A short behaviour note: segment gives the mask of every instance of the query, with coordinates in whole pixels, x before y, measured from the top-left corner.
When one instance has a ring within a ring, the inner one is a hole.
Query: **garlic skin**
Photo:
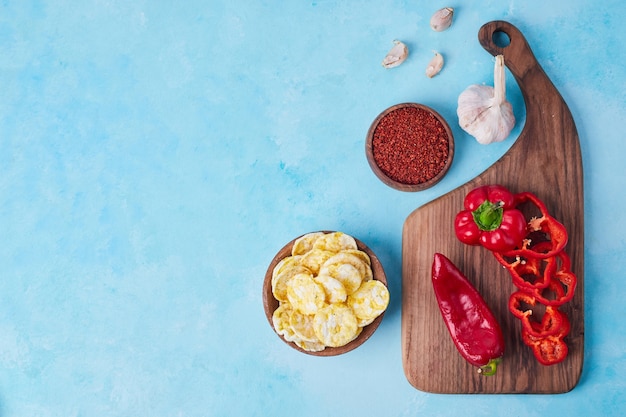
[[[436,51],[433,51],[435,55],[431,60],[428,65],[426,69],[425,73],[427,77],[431,78],[438,74],[442,69],[444,64],[444,60],[442,55]]]
[[[383,67],[388,68],[386,69],[397,67],[405,61],[408,56],[408,47],[402,42],[398,40],[394,40],[394,45],[385,57],[382,62]]]
[[[475,138],[481,144],[488,144],[502,141],[508,137],[515,124],[515,119],[512,107],[505,97],[505,80],[504,59],[503,55],[498,55],[495,62],[494,73],[494,87],[479,85],[471,85],[459,95],[457,111],[460,127]]]
[[[433,30],[439,32],[443,31],[447,29],[451,26],[453,18],[454,9],[450,7],[446,7],[436,11],[433,15],[430,20],[430,25]]]

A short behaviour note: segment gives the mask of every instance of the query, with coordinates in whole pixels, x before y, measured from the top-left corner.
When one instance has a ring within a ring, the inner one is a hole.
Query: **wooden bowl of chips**
[[[267,320],[278,336],[291,347],[303,353],[316,356],[335,356],[351,351],[368,340],[380,324],[389,302],[386,275],[378,258],[364,243],[342,232],[330,231],[319,231],[305,234],[286,244],[275,256],[268,267],[263,285],[263,302]]]

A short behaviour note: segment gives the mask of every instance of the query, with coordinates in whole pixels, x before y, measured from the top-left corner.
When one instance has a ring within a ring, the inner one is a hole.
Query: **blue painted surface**
[[[563,415],[621,415],[626,409],[626,317],[625,241],[623,120],[626,113],[626,30],[626,8],[621,1],[480,1],[460,5],[396,0],[358,2],[215,0],[208,2],[89,0],[83,2],[28,0],[0,3],[0,416],[333,416],[337,415],[438,416],[492,416],[497,409],[518,416]],[[475,177],[508,150],[523,127],[524,113],[520,92],[509,74],[508,93],[520,121],[509,140],[482,147],[456,127],[456,96],[471,83],[492,83],[492,59],[477,43],[476,34],[483,22],[505,19],[522,29],[539,61],[569,105],[579,130],[585,173],[585,292],[586,336],[584,373],[577,388],[563,395],[443,396],[416,391],[405,379],[401,362],[400,303],[401,230],[404,220],[414,209]],[[296,235],[319,229],[341,230],[361,239],[379,255],[388,275],[392,301],[380,327],[365,345],[341,357],[317,358],[295,352],[277,338],[264,317],[261,295],[263,275],[275,252]],[[428,191],[404,194],[384,186],[370,171],[364,156],[364,136],[372,120],[383,108],[405,101],[418,101],[436,108],[453,126],[457,146],[454,164],[443,181]],[[407,42],[412,53],[402,66],[387,71],[379,64],[395,38]],[[427,24],[435,8],[456,6],[455,23],[448,32],[434,33]],[[447,58],[443,72],[431,80],[422,74],[435,48]]]

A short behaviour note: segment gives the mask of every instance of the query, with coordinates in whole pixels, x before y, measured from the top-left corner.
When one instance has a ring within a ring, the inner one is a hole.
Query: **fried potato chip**
[[[342,232],[331,232],[317,238],[313,246],[314,249],[320,249],[329,251],[337,253],[343,250],[352,249],[358,249],[355,239],[353,237]]]
[[[309,251],[300,257],[300,264],[312,271],[315,275],[319,274],[320,267],[330,258],[336,254],[330,251],[319,249],[314,248]]]
[[[294,310],[291,314],[289,318],[289,322],[291,327],[300,340],[306,342],[320,342],[315,333],[313,323],[314,316],[312,315],[304,314],[298,310]]]
[[[292,255],[296,256],[297,255],[302,255],[310,251],[313,247],[316,240],[325,234],[322,232],[313,232],[304,235],[297,239],[295,241],[292,248]]]
[[[342,283],[338,280],[328,275],[319,275],[313,279],[322,286],[324,290],[325,294],[325,301],[330,304],[335,303],[342,303],[346,301],[347,297],[347,293],[345,288]]]
[[[313,277],[309,274],[297,274],[291,278],[287,284],[287,297],[293,308],[305,314],[314,314],[325,305],[325,292],[321,285],[314,281]]]
[[[333,264],[327,267],[322,267],[320,275],[327,275],[339,281],[344,287],[347,295],[351,294],[359,288],[363,280],[363,276],[357,268],[351,264],[345,263],[338,264]]]
[[[365,263],[370,266],[371,266],[371,260],[368,254],[365,252],[361,250],[357,249],[349,249],[341,251],[343,253],[347,253],[356,256],[362,260]]]
[[[363,327],[358,327],[356,332],[353,338],[354,339],[352,339],[346,343],[346,344],[357,338],[361,333],[363,329]],[[357,320],[358,322],[358,319]]]
[[[295,264],[299,264],[300,262],[300,256],[287,256],[278,262],[276,266],[274,268],[272,272],[272,279],[286,268],[293,266]]]
[[[272,318],[274,328],[278,334],[282,336],[286,340],[292,342],[298,339],[298,337],[291,326],[290,321],[291,314],[293,313],[293,309],[291,305],[287,303],[281,303],[278,308],[274,312]]]
[[[357,318],[359,327],[367,326],[377,317],[385,311],[389,303],[389,292],[387,288],[382,282],[375,280],[371,280],[363,283],[353,294],[348,296],[347,304],[353,311]]]
[[[280,272],[271,279],[272,293],[276,299],[282,302],[288,301],[287,292],[287,284],[296,274],[307,274],[313,277],[313,273],[308,269],[298,263],[291,263],[284,266]]]
[[[318,352],[323,351],[326,347],[322,342],[316,341],[318,342],[303,341],[299,340],[295,340],[294,343],[302,349],[309,352]]]
[[[370,280],[373,275],[370,267],[355,255],[344,252],[340,252],[327,260],[320,269],[319,275],[328,275],[340,281],[344,286],[348,295],[357,290],[363,281]]]
[[[345,345],[356,338],[359,327],[358,328],[357,319],[352,309],[344,304],[330,304],[322,308],[315,314],[314,321],[314,327],[315,333],[321,342],[330,347],[337,347]]]
[[[326,260],[320,269],[321,270],[326,267],[331,268],[334,266],[338,266],[342,264],[349,264],[355,267],[359,272],[363,278],[365,278],[372,275],[371,267],[360,257],[352,253],[346,251],[342,251],[334,255],[330,258]]]

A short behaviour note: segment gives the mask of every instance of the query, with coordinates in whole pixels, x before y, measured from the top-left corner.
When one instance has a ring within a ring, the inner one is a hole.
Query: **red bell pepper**
[[[550,336],[557,336],[562,338],[568,335],[571,327],[569,320],[566,314],[560,311],[557,307],[547,306],[541,320],[537,321],[531,319],[531,315],[526,315],[522,320],[522,328],[530,337],[539,338]]]
[[[479,372],[483,375],[494,375],[505,348],[503,335],[500,327],[492,312],[480,294],[458,268],[446,257],[439,253],[435,253],[432,268],[432,279],[433,287],[440,311],[453,341],[458,351],[470,364],[479,367]]]
[[[563,250],[567,243],[568,239],[568,234],[564,225],[550,215],[544,203],[535,194],[528,192],[523,192],[515,195],[515,206],[519,206],[528,202],[532,204],[540,211],[540,217],[533,217],[528,221],[527,232],[518,247],[505,251],[504,255],[511,257],[520,256],[528,258],[529,257],[548,258],[554,256]],[[540,246],[536,244],[542,242],[549,242],[549,246]]]
[[[508,307],[510,312],[517,318],[521,320],[528,316],[532,314],[532,309],[536,304],[536,299],[534,296],[523,291],[517,291],[510,295]]]
[[[525,344],[531,348],[535,357],[541,364],[549,366],[562,362],[568,356],[568,347],[562,337],[555,336],[535,337],[522,329],[522,339]]]
[[[533,294],[539,302],[545,305],[555,306],[559,306],[571,300],[574,296],[575,290],[577,283],[577,277],[569,268],[570,263],[569,258],[563,251],[557,256],[560,258],[565,258],[568,260],[564,262],[563,261],[560,269],[555,273],[546,288],[537,288],[533,290]]]
[[[524,258],[517,256],[515,258],[505,257],[502,253],[494,252],[494,257],[507,269],[511,276],[514,285],[520,289],[534,290],[548,287],[557,267],[557,261],[556,257],[552,257],[544,259],[534,257]],[[551,248],[550,242],[540,242],[534,250],[539,251]]]
[[[577,277],[571,270],[571,262],[569,257],[565,252],[561,252],[554,257],[549,258],[545,260],[534,258],[529,258],[526,265],[541,262],[546,262],[549,266],[543,271],[542,280],[547,279],[547,285],[533,283],[526,280],[523,274],[525,265],[521,268],[519,259],[514,262],[509,264],[501,254],[495,254],[495,256],[510,272],[514,283],[519,290],[510,297],[509,304],[509,309],[516,317],[521,318],[521,314],[525,311],[518,312],[520,306],[522,302],[528,305],[533,305],[537,302],[547,306],[559,306],[569,301],[574,297],[575,289],[577,285]],[[532,303],[528,302],[530,298],[534,299]],[[561,264],[556,270],[557,262]]]
[[[520,246],[526,234],[526,221],[522,212],[515,208],[516,202],[515,195],[506,188],[500,185],[484,185],[474,189],[467,194],[464,200],[464,210],[457,214],[454,225],[457,238],[463,243],[471,245],[480,245],[492,251],[499,252],[508,251]]]
[[[522,328],[522,342],[531,348],[536,359],[544,365],[552,365],[560,362],[564,360],[568,353],[568,348],[563,339],[569,334],[570,328],[570,323],[567,315],[558,310],[558,308],[550,305],[546,306],[541,320],[532,320],[533,312],[532,308],[536,305],[536,298],[532,295],[522,291],[517,291],[510,296],[509,305],[509,309],[515,316],[521,320]]]

